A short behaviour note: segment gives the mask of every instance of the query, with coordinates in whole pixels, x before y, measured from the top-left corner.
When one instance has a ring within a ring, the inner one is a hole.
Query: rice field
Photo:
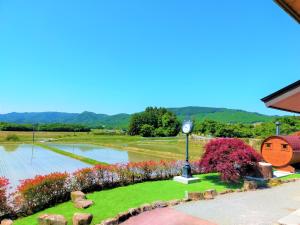
[[[69,144],[51,143],[47,143],[47,145],[48,145],[55,148],[78,155],[93,159],[98,161],[110,164],[136,162],[148,160],[160,160],[161,158],[154,155],[153,156],[147,155],[140,153],[129,152],[124,150],[119,150],[111,148],[98,146],[89,144]]]
[[[37,175],[43,175],[48,174],[54,172],[72,172],[78,169],[87,167],[91,166],[80,161],[76,160],[70,158],[44,149],[40,147],[29,144],[22,144],[18,145],[4,145],[0,146],[0,176],[4,176],[10,180],[10,185],[14,188],[18,185],[20,180],[31,178]]]

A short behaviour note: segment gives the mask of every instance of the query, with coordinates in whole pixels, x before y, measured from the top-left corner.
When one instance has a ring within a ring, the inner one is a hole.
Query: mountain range
[[[86,111],[81,113],[48,112],[31,112],[19,113],[15,112],[4,114],[0,114],[0,122],[8,122],[21,124],[42,123],[60,123],[81,124],[93,127],[102,126],[109,128],[127,128],[131,115],[125,113],[113,115],[101,114]],[[241,110],[222,108],[202,107],[188,106],[190,107],[168,108],[168,109],[176,114],[180,120],[189,119],[193,119],[197,121],[202,121],[206,119],[209,119],[227,123],[255,123],[272,121],[277,116],[270,116],[258,113]]]

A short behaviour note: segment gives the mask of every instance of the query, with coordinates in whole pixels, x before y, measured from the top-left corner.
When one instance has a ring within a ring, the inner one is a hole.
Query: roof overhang
[[[300,113],[300,80],[298,80],[298,81],[266,97],[262,99],[261,99],[265,104],[267,107],[282,110],[296,113]]]
[[[273,0],[282,8],[291,16],[299,23],[300,23],[300,0]]]

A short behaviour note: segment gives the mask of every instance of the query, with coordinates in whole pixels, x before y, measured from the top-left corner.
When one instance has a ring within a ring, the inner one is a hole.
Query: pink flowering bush
[[[91,190],[94,190],[97,183],[94,168],[82,168],[84,169],[77,170],[77,171],[73,173],[73,181],[72,190],[81,190],[87,192]]]
[[[73,190],[93,191],[131,184],[144,181],[168,179],[176,175],[180,175],[183,164],[182,162],[174,161],[162,161],[158,162],[152,161],[148,161],[144,162],[133,162],[125,164],[103,165],[97,165],[91,168],[87,168],[76,171],[73,175]]]
[[[253,172],[255,170],[257,163],[261,160],[261,156],[251,147],[243,142],[242,140],[234,138],[221,138],[219,139],[215,139],[206,144],[205,148],[205,152],[200,162],[199,167],[200,171],[204,173],[215,172],[219,172],[223,181],[230,182],[238,182],[241,177]]]
[[[8,201],[7,196],[7,190],[9,182],[8,179],[4,178],[5,177],[0,177],[0,218],[4,215],[9,213],[9,209],[7,201]]]

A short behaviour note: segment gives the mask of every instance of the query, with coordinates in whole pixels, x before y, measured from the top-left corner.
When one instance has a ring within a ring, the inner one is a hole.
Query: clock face
[[[183,124],[182,129],[183,133],[188,134],[192,131],[192,124],[189,120],[188,122],[186,122]]]

